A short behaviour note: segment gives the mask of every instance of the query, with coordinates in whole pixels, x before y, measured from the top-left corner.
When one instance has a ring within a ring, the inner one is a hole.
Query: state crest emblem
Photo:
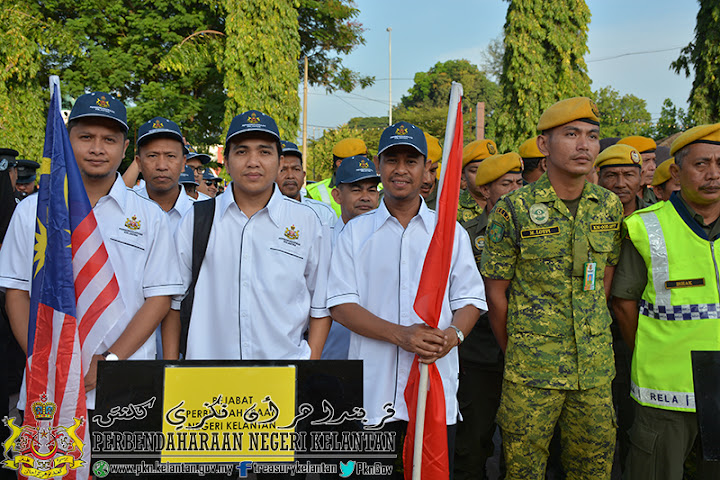
[[[403,125],[402,125],[396,129],[396,134],[401,135],[406,135],[408,132],[407,128]]]
[[[260,120],[255,113],[253,113],[249,116],[247,121],[252,124],[256,124],[260,122]]]
[[[163,128],[164,125],[163,124],[160,120],[155,120],[155,121],[152,126],[153,129],[156,129]]]
[[[108,108],[109,106],[109,102],[104,95],[103,95],[96,100],[96,104],[101,107],[104,108]]]
[[[134,215],[133,214],[132,218],[127,218],[125,224],[126,227],[132,230],[137,230],[141,228],[141,221],[137,219],[138,218]]]
[[[369,168],[369,164],[368,164],[367,160],[362,159],[361,161],[360,159],[359,166],[361,168]]]
[[[293,240],[298,240],[299,238],[300,231],[293,225],[291,226],[286,228],[284,234],[286,238]]]

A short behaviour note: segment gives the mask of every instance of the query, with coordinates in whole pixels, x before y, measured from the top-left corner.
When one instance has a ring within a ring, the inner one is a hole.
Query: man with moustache
[[[537,181],[503,197],[490,214],[480,270],[487,285],[490,323],[499,344],[505,353],[505,366],[501,400],[497,416],[502,432],[508,479],[544,478],[549,444],[556,424],[560,425],[562,445],[561,459],[568,478],[610,479],[615,442],[614,412],[610,384],[614,374],[613,354],[606,297],[619,253],[622,206],[617,197],[605,189],[587,182],[586,177],[599,150],[599,120],[597,106],[587,97],[575,97],[558,102],[547,109],[538,121],[538,148],[547,159],[547,170]]]
[[[595,161],[595,166],[598,171],[598,184],[616,194],[623,205],[623,215],[626,217],[635,211],[646,207],[648,205],[638,195],[641,185],[641,171],[643,160],[639,152],[630,145],[618,144],[609,147],[599,154]]]
[[[656,202],[657,200],[651,187],[652,178],[657,165],[656,162],[656,152],[658,148],[656,142],[650,138],[642,136],[631,136],[620,139],[617,143],[628,145],[636,149],[640,153],[642,158],[641,181],[638,193],[647,206]]]
[[[720,234],[720,139],[720,123],[695,127],[681,134],[670,147],[676,163],[669,166],[671,174],[680,184],[680,191],[671,194],[670,199],[637,212],[626,219],[621,259],[612,289],[614,309],[627,344],[633,346],[631,395],[635,402],[635,420],[630,431],[630,450],[627,461],[627,479],[667,479],[682,478],[685,459],[699,441],[691,359],[691,350],[720,351],[718,261],[715,244]],[[720,463],[703,460],[702,449],[697,449],[697,479],[720,479]]]
[[[369,424],[378,424],[386,415],[384,404],[392,403],[395,413],[383,427],[383,431],[401,433],[407,428],[408,414],[403,395],[415,354],[425,363],[435,362],[442,377],[446,408],[446,422],[448,430],[448,451],[452,453],[455,425],[458,415],[457,392],[458,359],[456,347],[470,331],[479,316],[486,308],[482,281],[474,264],[467,233],[457,224],[449,279],[438,328],[431,328],[418,317],[413,306],[426,254],[435,226],[435,213],[427,208],[419,192],[426,166],[427,145],[423,132],[416,126],[406,122],[399,122],[383,130],[379,144],[379,169],[385,193],[379,208],[358,217],[348,223],[340,234],[334,249],[328,284],[328,303],[334,319],[352,330],[348,358],[364,360],[364,407]],[[377,459],[383,464],[392,464],[394,459]],[[397,441],[396,454],[400,451],[402,442]]]
[[[337,220],[334,210],[328,204],[302,196],[301,189],[304,183],[306,174],[303,169],[302,158],[302,154],[297,145],[288,141],[282,141],[282,157],[280,163],[280,167],[276,182],[282,194],[299,202],[307,205],[314,210],[320,219],[322,224],[332,227]]]

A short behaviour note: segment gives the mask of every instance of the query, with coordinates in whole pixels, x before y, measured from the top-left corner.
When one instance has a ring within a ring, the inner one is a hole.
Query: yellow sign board
[[[172,463],[192,463],[254,461],[293,462],[295,450],[304,450],[304,434],[296,433],[293,424],[296,407],[296,366],[278,367],[202,367],[166,368],[164,385],[163,424],[164,447],[161,454],[161,461]]]

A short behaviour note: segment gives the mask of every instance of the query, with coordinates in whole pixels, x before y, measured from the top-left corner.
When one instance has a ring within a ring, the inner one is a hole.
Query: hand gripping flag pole
[[[415,312],[430,326],[436,328],[439,321],[446,288],[439,288],[438,285],[446,285],[448,281],[455,233],[462,161],[463,137],[462,98],[463,90],[461,84],[453,82],[451,90],[440,180],[438,186],[438,205],[436,226],[426,255],[414,305]],[[449,467],[445,405],[442,379],[436,365],[420,363],[416,355],[404,394],[410,419],[406,436],[403,456],[406,480],[440,480],[449,478]]]

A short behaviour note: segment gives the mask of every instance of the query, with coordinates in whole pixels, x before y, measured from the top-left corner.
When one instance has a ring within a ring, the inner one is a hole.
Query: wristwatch
[[[109,350],[105,352],[102,355],[106,361],[117,361],[120,359],[119,358],[116,354],[112,353]]]
[[[450,327],[454,329],[457,335],[458,339],[458,345],[462,344],[464,340],[464,335],[462,331],[457,327],[456,326],[451,324]]]

